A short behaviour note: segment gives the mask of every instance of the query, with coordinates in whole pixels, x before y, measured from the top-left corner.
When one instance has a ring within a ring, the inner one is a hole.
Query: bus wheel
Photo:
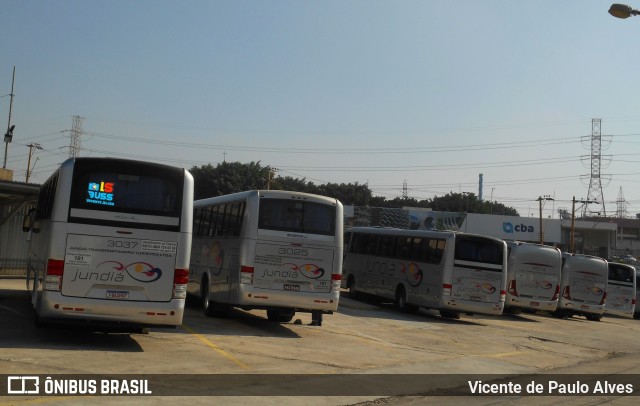
[[[395,301],[394,303],[397,309],[403,312],[410,313],[414,313],[419,310],[418,306],[411,305],[408,303],[406,291],[403,285],[397,286],[395,297]]]
[[[602,316],[597,314],[587,314],[586,316],[587,320],[592,321],[601,321]]]
[[[275,310],[267,310],[267,317],[269,321],[281,323],[286,323],[291,321],[295,315],[295,311]]]
[[[439,309],[440,316],[444,318],[455,319],[460,319],[460,313],[451,310],[441,309],[440,311]]]
[[[515,315],[518,315],[522,313],[523,311],[523,309],[509,306],[510,307],[505,307],[503,313]]]
[[[50,326],[48,325],[50,324],[46,323],[36,312],[34,320],[34,324],[36,328],[46,328]]]
[[[205,276],[202,281],[201,288],[201,303],[204,314],[208,317],[226,317],[228,308],[226,306],[216,303],[210,299],[210,285],[208,280]]]
[[[353,299],[357,299],[359,296],[357,291],[355,290],[356,284],[355,278],[351,274],[348,278],[347,283],[347,287],[349,290],[349,298]]]

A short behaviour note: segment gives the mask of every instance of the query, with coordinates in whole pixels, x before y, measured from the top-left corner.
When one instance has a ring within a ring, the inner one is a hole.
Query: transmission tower
[[[602,216],[606,216],[606,212],[601,177],[601,151],[602,147],[601,124],[601,119],[592,119],[591,152],[590,158],[591,166],[590,180],[588,190],[587,201],[598,202],[591,206],[585,205],[583,209],[583,216],[597,214]],[[601,209],[599,209],[599,205],[601,205]]]
[[[77,116],[73,116],[73,123],[71,131],[70,139],[69,152],[69,157],[78,157],[82,148],[81,141],[81,137],[84,133],[82,125],[84,118]]]
[[[616,201],[617,206],[616,215],[617,218],[627,218],[628,216],[628,204],[625,199],[623,193],[622,187],[620,187],[618,197]]]
[[[408,187],[407,182],[405,179],[403,183],[402,195],[403,199],[407,199],[408,197]]]

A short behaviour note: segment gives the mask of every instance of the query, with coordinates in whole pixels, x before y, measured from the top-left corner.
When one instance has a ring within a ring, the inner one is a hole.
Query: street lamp
[[[610,9],[608,11],[611,15],[617,18],[625,19],[636,15],[640,15],[640,11],[633,8],[627,5],[623,4],[616,3],[611,5]]]

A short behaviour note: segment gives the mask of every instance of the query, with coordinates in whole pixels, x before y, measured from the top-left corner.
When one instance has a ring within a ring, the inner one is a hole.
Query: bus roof
[[[240,200],[244,200],[250,197],[256,196],[274,198],[299,198],[319,202],[323,202],[327,204],[341,205],[340,201],[337,199],[325,196],[301,192],[276,190],[251,190],[236,193],[212,197],[200,199],[194,201],[194,206],[202,206],[217,203],[222,203]]]

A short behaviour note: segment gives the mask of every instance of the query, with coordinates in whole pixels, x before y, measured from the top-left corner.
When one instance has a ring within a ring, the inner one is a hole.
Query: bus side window
[[[426,251],[426,245],[422,244],[427,242],[422,238],[414,237],[412,242],[411,249],[411,259],[420,262],[424,262],[427,254]]]
[[[356,242],[354,248],[354,252],[361,254],[365,254],[367,253],[367,249],[369,237],[369,235],[365,234],[359,234],[358,236],[357,234]]]
[[[201,218],[200,231],[199,230],[200,235],[205,236],[211,236],[211,215],[212,207],[210,206],[205,206],[202,210]]]
[[[199,229],[201,221],[200,219],[202,212],[202,207],[199,207],[194,210],[193,219],[193,223],[192,232],[194,236],[199,236],[200,234]]]
[[[399,237],[398,236],[396,253],[398,258],[403,259],[409,259],[411,237]]]
[[[437,240],[436,247],[436,251],[435,262],[433,263],[437,263],[439,264],[442,260],[444,253],[446,245],[446,240]]]
[[[368,239],[367,250],[367,254],[372,255],[378,255],[379,253],[379,249],[378,245],[379,245],[380,236],[376,235],[370,235]]]
[[[381,236],[380,240],[380,244],[379,253],[381,256],[388,257],[393,257],[395,248],[395,236]]]
[[[245,202],[240,202],[239,204],[238,202],[237,212],[237,216],[235,228],[234,236],[240,236],[244,220],[245,208]]]

